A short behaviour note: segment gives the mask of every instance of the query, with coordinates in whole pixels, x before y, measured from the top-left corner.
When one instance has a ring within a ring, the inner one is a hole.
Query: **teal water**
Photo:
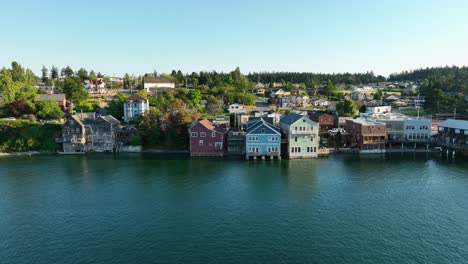
[[[233,160],[194,160],[162,156],[121,155],[4,157],[0,159],[0,263],[246,263],[468,263],[468,158],[449,159],[445,157],[407,154],[381,156],[335,156],[327,159],[309,160],[257,161]]]

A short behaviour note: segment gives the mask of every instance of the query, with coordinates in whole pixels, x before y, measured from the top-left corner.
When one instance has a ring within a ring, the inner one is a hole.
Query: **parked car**
[[[342,128],[334,128],[330,130],[327,131],[331,134],[335,134],[337,133],[346,134],[346,131]]]

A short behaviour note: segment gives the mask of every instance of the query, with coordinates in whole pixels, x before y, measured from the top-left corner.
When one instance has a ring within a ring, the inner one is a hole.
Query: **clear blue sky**
[[[13,59],[39,74],[43,64],[49,68],[53,63],[59,67],[69,65],[76,71],[80,66],[110,75],[120,75],[126,72],[138,74],[154,71],[167,72],[173,69],[180,69],[185,72],[205,70],[229,71],[239,66],[242,72],[257,71],[363,72],[372,70],[377,74],[387,75],[393,72],[423,67],[468,64],[468,1],[464,0],[349,0],[283,0],[237,0],[233,1],[211,0],[179,0],[157,1],[144,0],[122,1],[98,0],[66,1],[38,0],[20,1],[0,0],[2,11],[0,18],[3,32],[0,36],[0,66],[8,66]]]

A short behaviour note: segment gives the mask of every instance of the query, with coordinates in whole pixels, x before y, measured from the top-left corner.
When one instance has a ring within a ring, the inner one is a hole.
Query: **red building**
[[[226,133],[228,129],[226,125],[222,124],[216,125],[212,121],[207,119],[203,119],[193,123],[189,128],[190,146],[190,156],[223,156],[224,153]]]
[[[325,112],[309,112],[308,115],[311,120],[315,122],[319,123],[319,133],[327,132],[335,127],[337,127],[335,123],[335,116],[327,113]]]
[[[347,133],[348,144],[350,147],[359,149],[359,151],[363,153],[367,152],[371,153],[378,152],[385,152],[385,145],[387,136],[385,123],[367,119],[357,118],[359,119],[346,120],[346,124],[345,128]]]

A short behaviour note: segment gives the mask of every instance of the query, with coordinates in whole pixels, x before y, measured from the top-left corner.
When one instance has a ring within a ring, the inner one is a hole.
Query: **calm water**
[[[437,156],[398,154],[389,156],[339,156],[316,160],[248,161],[240,160],[189,160],[152,156],[128,155],[124,156],[100,155],[82,157],[62,156],[12,157],[0,158],[0,263],[252,263],[468,263],[468,157],[453,160]]]

